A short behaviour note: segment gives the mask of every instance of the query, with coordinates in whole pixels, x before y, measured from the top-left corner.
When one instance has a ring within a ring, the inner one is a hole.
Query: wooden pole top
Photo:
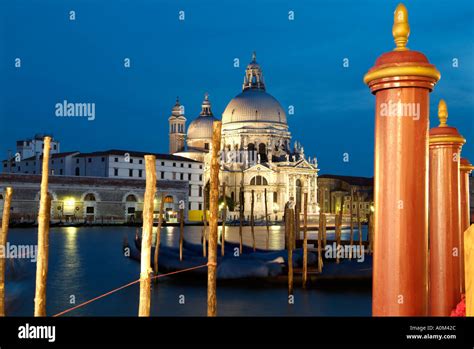
[[[453,145],[462,146],[466,141],[466,139],[460,135],[458,131],[455,127],[451,127],[447,125],[448,113],[447,105],[445,101],[441,99],[438,106],[438,117],[440,122],[439,126],[434,128],[430,129],[429,134],[429,142],[430,146],[449,145]]]
[[[413,84],[422,86],[432,90],[437,81],[442,77],[434,65],[430,64],[426,56],[420,52],[409,50],[406,46],[410,32],[410,28],[408,22],[408,12],[406,8],[403,4],[399,4],[394,13],[394,23],[392,28],[392,32],[396,46],[394,50],[383,54],[377,59],[375,64],[364,77],[364,81],[371,89],[373,94],[380,89],[391,87],[386,85],[395,80],[398,82],[398,87],[408,86],[413,87]],[[400,79],[403,75],[404,79]],[[412,79],[416,77],[419,79]]]

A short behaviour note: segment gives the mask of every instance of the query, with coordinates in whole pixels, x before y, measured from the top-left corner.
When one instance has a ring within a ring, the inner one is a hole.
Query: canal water
[[[50,230],[49,269],[47,289],[47,314],[51,316],[139,278],[139,262],[123,257],[122,242],[125,236],[132,243],[136,229],[132,227],[57,227]],[[371,293],[370,284],[348,284],[311,286],[307,291],[295,286],[294,304],[288,304],[287,290],[284,284],[250,283],[244,281],[237,283],[218,285],[218,315],[223,316],[371,316]],[[174,275],[160,279],[157,287],[152,288],[152,316],[206,316],[206,280],[181,280]],[[15,262],[16,278],[6,284],[7,301],[7,311],[9,316],[32,316],[34,307],[35,277],[36,264],[26,259]],[[63,316],[136,316],[138,311],[139,284],[135,284],[118,292],[75,310]],[[9,230],[9,244],[24,245],[33,245],[37,243],[37,228],[17,228]],[[179,239],[179,227],[164,227],[162,231],[161,242],[168,246],[177,246]],[[270,237],[270,249],[284,248],[284,229],[279,226],[272,226]],[[199,243],[202,226],[187,226],[185,230],[185,240],[195,243]],[[266,227],[255,227],[257,246],[263,248],[266,243]],[[238,227],[228,227],[225,232],[229,241],[238,242]],[[244,244],[251,245],[251,234],[248,227],[244,227]],[[349,232],[345,230],[342,237],[347,240]],[[311,231],[310,238],[314,238],[317,234]],[[333,238],[328,232],[328,239]]]

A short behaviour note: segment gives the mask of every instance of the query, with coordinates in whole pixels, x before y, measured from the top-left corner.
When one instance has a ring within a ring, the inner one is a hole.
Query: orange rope
[[[65,314],[82,307],[93,302],[112,294],[117,292],[132,285],[140,282],[140,278],[134,281],[122,286],[112,290],[94,298],[84,302],[78,305],[63,311],[52,316],[54,317],[58,317]],[[155,279],[171,275],[180,273],[197,269],[207,267],[207,264],[171,272],[166,274],[162,274],[151,277],[151,279]]]

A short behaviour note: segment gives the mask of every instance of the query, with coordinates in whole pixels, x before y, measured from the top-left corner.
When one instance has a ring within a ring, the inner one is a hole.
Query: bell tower
[[[172,109],[172,113],[168,120],[169,120],[169,153],[172,154],[178,152],[184,151],[185,147],[186,125],[186,119],[184,115],[184,106],[181,105],[179,101],[179,97],[177,97],[175,105]]]

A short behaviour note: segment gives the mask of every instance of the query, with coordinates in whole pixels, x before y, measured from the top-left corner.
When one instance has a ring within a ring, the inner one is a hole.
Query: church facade
[[[296,142],[291,147],[291,136],[285,111],[277,99],[267,92],[262,70],[253,53],[252,61],[247,66],[241,92],[230,101],[222,114],[221,162],[220,184],[226,184],[226,195],[231,203],[228,218],[238,219],[239,207],[243,205],[244,216],[248,220],[253,205],[255,220],[264,219],[266,210],[270,220],[282,220],[286,203],[291,200],[303,208],[304,192],[308,197],[308,214],[313,216],[319,214],[317,177],[319,172],[316,158],[307,158],[302,145]],[[200,115],[191,122],[185,134],[186,117],[178,99],[172,110],[172,114],[169,119],[169,134],[170,150],[173,154],[204,162],[204,183],[208,183],[213,121],[219,120],[213,115],[210,99],[206,93]]]

